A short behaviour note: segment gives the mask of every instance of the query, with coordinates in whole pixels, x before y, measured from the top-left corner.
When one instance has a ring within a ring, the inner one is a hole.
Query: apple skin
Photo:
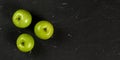
[[[54,29],[53,25],[49,22],[45,20],[41,21],[40,21],[35,25],[34,30],[35,35],[39,38],[45,40],[50,39],[48,38],[52,37],[53,33],[54,33]]]
[[[20,35],[19,35],[16,42],[17,48],[22,52],[28,52],[32,50],[34,46],[34,39],[30,34],[24,33]]]
[[[32,20],[32,16],[31,15],[27,10],[20,9],[16,11],[15,12],[12,17],[12,21],[15,26],[19,28],[25,28],[29,26],[31,24]]]

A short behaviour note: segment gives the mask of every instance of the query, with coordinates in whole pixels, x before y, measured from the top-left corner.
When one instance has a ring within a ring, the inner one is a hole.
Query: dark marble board
[[[0,60],[119,60],[120,58],[120,0],[0,0]],[[44,40],[39,39],[35,36],[33,31],[34,25],[36,22],[41,20],[44,19],[45,19],[53,23],[55,30],[55,32],[52,38],[47,41],[42,41]],[[11,18],[13,13],[18,9],[20,9],[21,8],[30,11],[33,17],[33,22],[30,27],[29,27],[25,29],[19,29],[15,27],[12,23]],[[23,53],[19,51],[16,47],[16,38],[22,33],[28,33],[32,35],[35,39],[35,47],[31,52],[27,53]]]

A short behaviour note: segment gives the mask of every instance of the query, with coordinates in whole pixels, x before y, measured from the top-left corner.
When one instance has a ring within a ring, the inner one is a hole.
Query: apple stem
[[[24,42],[20,43],[24,46],[25,43]]]
[[[20,20],[20,17],[18,17],[18,20]]]
[[[47,28],[44,28],[44,31],[47,32]]]
[[[21,16],[18,16],[17,20],[19,20],[17,21],[21,20]]]

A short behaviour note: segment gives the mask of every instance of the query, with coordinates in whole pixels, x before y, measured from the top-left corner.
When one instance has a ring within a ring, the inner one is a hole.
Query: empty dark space
[[[120,0],[0,0],[0,60],[120,60]],[[36,37],[34,33],[34,26],[37,22],[42,20],[47,20],[51,22],[54,26],[55,32],[54,30],[54,35],[49,40],[45,41],[42,40]],[[14,26],[12,22],[12,16],[14,12],[19,9],[23,9],[27,10],[32,14],[32,18],[33,22],[32,23],[28,28],[24,29],[20,29]],[[16,41],[17,37],[22,33],[28,33],[32,35],[34,37],[35,41],[35,46],[32,51],[28,53],[24,53],[19,51],[16,46]]]

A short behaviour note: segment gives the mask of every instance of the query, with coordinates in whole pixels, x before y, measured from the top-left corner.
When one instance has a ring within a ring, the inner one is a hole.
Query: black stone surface
[[[119,60],[120,58],[120,0],[0,0],[0,60]],[[55,30],[54,36],[50,39],[46,41],[39,39],[34,35],[33,29],[36,22],[41,20],[44,19],[45,19],[53,23]],[[30,27],[29,27],[25,29],[19,29],[15,27],[12,23],[11,18],[13,13],[18,9],[20,9],[21,8],[30,11],[33,17],[33,22]],[[35,46],[33,50],[31,52],[27,53],[23,53],[19,51],[16,47],[16,38],[22,33],[28,33],[32,35],[35,39]]]

